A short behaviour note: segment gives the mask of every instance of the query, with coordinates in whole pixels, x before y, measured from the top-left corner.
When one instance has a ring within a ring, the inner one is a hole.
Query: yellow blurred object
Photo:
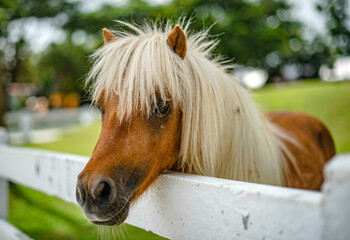
[[[75,108],[79,107],[80,99],[80,98],[79,94],[72,92],[74,93],[70,93],[65,96],[64,95],[63,102],[63,106],[66,108]]]
[[[62,107],[63,103],[63,97],[64,97],[62,93],[56,93],[52,94],[49,98],[49,102],[51,107],[54,108],[58,108]]]

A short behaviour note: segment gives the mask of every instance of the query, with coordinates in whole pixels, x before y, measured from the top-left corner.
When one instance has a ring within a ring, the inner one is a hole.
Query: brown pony
[[[208,30],[190,35],[186,34],[189,24],[181,23],[173,28],[170,23],[162,28],[156,25],[137,27],[127,23],[120,22],[133,31],[116,32],[117,37],[106,29],[103,30],[105,45],[93,54],[94,64],[86,82],[91,85],[93,102],[99,107],[102,115],[102,131],[90,160],[78,177],[76,196],[87,218],[95,224],[110,225],[120,224],[127,218],[130,204],[144,192],[163,170],[170,169],[183,172],[258,183],[318,190],[323,182],[323,166],[335,153],[334,145],[330,134],[324,125],[318,120],[305,114],[285,112],[271,113],[265,116],[260,113],[247,93],[227,71],[231,66],[225,65],[219,58],[213,58],[211,53],[218,41],[208,40]]]

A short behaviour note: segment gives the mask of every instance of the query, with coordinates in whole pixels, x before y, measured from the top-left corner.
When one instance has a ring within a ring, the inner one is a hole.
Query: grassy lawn
[[[334,138],[337,152],[343,152],[350,151],[350,81],[344,82],[326,83],[318,81],[308,81],[306,82],[299,82],[288,84],[277,84],[266,87],[253,93],[255,101],[261,105],[264,111],[285,111],[285,110],[302,112],[310,114],[320,119],[329,129]]]
[[[335,140],[337,152],[341,152],[350,151],[350,82],[330,83],[324,83],[316,81],[272,85],[252,93],[256,102],[260,104],[264,111],[271,111],[284,110],[299,111],[311,114],[321,119],[329,128]],[[81,212],[80,208],[72,204],[69,204],[57,198],[46,195],[24,187],[12,184],[11,186],[10,205],[10,222],[35,239],[106,239],[118,237],[118,232],[110,233],[111,228],[97,228],[87,222]],[[99,122],[90,127],[82,128],[80,132],[67,134],[64,138],[59,141],[53,143],[31,146],[43,149],[77,154],[89,156],[90,155],[97,140],[100,129]],[[125,224],[119,234],[121,239],[163,239],[153,234]]]

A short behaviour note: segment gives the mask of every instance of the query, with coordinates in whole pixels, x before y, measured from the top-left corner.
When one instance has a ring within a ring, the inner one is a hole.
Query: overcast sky
[[[64,32],[61,30],[51,22],[47,20],[43,20],[39,21],[33,18],[26,24],[25,31],[25,38],[29,40],[30,44],[30,48],[35,52],[39,52],[46,48],[50,43],[54,42],[59,43],[64,41],[65,37]],[[315,8],[315,3],[319,0],[287,0],[292,6],[292,15],[294,18],[303,22],[307,30],[305,34],[308,39],[311,32],[311,38],[312,36],[312,32],[323,33],[326,31],[325,25],[326,19]],[[92,11],[97,9],[105,3],[116,5],[116,6],[124,4],[127,0],[85,0],[83,10],[86,11]],[[170,0],[147,0],[150,4],[155,5],[169,2]],[[16,38],[16,32],[13,37]],[[65,21],[62,18],[61,21]],[[70,0],[73,1],[78,1],[76,0]]]

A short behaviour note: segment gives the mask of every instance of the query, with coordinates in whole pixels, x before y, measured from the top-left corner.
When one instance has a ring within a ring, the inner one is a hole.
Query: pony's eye
[[[160,100],[156,102],[158,103],[157,104],[154,108],[152,115],[153,115],[159,118],[162,118],[166,116],[170,110],[170,105],[168,101],[164,101]]]
[[[99,105],[96,105],[96,106],[100,112],[103,117],[104,113],[104,112]]]

